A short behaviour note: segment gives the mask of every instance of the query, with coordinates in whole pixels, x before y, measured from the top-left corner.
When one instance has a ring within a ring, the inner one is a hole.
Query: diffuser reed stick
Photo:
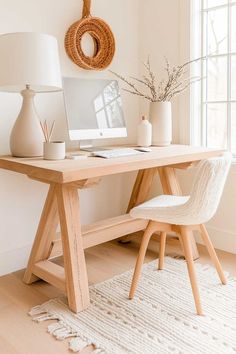
[[[53,122],[51,126],[51,129],[50,127],[46,120],[43,122],[40,121],[40,125],[45,139],[45,142],[51,142],[52,135],[54,130],[55,124],[55,119]]]

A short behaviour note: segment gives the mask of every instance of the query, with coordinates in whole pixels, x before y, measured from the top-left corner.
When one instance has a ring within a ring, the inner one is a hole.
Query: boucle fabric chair
[[[210,220],[216,212],[223,190],[230,166],[232,157],[230,153],[224,153],[221,157],[202,160],[198,165],[190,196],[184,196],[162,195],[152,199],[134,208],[130,211],[130,215],[135,218],[149,219],[149,222],[143,236],[136,264],[129,296],[131,300],[134,296],[149,241],[154,232],[160,231],[160,245],[158,269],[163,269],[166,238],[166,233],[172,231],[176,232],[180,239],[184,252],[186,260],[193,294],[196,307],[197,314],[202,316],[202,310],[197,282],[195,273],[189,234],[194,230],[199,231],[219,275],[222,284],[226,284],[226,280],[217,256],[205,227],[204,223]]]

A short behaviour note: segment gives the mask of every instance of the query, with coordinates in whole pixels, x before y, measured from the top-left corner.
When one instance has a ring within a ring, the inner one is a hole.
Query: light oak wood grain
[[[127,210],[127,213],[134,207],[144,202],[147,198],[151,188],[153,181],[154,178],[157,173],[157,168],[150,168],[152,169],[142,170],[138,171],[138,172],[134,186],[129,203]]]
[[[48,161],[41,158],[26,158],[0,157],[0,168],[9,170],[24,174],[35,180],[50,184],[49,192],[44,207],[24,279],[27,284],[31,283],[38,279],[37,275],[59,287],[66,290],[70,307],[75,312],[85,309],[89,306],[89,299],[87,275],[84,253],[84,248],[119,237],[128,233],[143,229],[146,225],[144,221],[127,219],[128,216],[123,217],[123,221],[116,219],[111,225],[111,220],[101,222],[96,225],[91,225],[83,235],[81,230],[78,195],[77,189],[87,188],[98,184],[102,176],[128,172],[138,170],[143,170],[138,175],[128,208],[128,210],[133,206],[145,201],[149,192],[158,167],[160,167],[160,175],[164,190],[174,194],[182,194],[172,164],[179,164],[180,168],[195,161],[221,154],[221,150],[217,150],[178,145],[173,145],[166,147],[152,147],[150,153],[111,159],[103,159],[95,157],[89,157],[83,160],[70,160]],[[55,240],[55,235],[58,222],[58,213],[60,218],[62,249],[64,258],[65,280],[61,270],[46,262],[53,248],[57,245],[57,253],[59,247]],[[192,248],[196,259],[196,245],[192,239]]]
[[[27,267],[24,277],[24,282],[29,284],[38,279],[33,273],[32,269],[35,263],[39,262],[39,261],[48,259],[51,251],[51,246],[52,242],[56,235],[56,230],[59,222],[58,215],[56,198],[55,191],[56,186],[53,183],[49,188],[48,194],[46,200],[42,213],[38,228]]]
[[[158,270],[162,270],[164,267],[164,258],[165,254],[166,240],[166,232],[161,232],[160,235],[160,242],[159,255],[158,266]]]
[[[10,170],[30,176],[32,178],[36,178],[48,180],[48,182],[63,183],[67,183],[85,179],[139,170],[184,163],[201,160],[207,158],[217,156],[222,153],[222,150],[210,149],[199,147],[194,147],[183,145],[172,145],[167,147],[151,147],[152,151],[149,153],[124,157],[108,159],[104,159],[96,157],[89,157],[83,160],[72,160],[68,159],[56,161],[47,161],[40,158],[21,158],[21,159],[9,156],[1,157],[0,160],[0,168]]]
[[[66,289],[65,274],[64,268],[58,265],[47,260],[45,261],[41,261],[34,264],[33,269],[33,273],[39,277],[40,278],[53,285],[61,290],[66,293]]]
[[[176,176],[176,172],[174,168],[172,167],[160,167],[158,170],[162,187],[163,191],[164,194],[177,195],[182,195],[182,191],[180,185]]]
[[[130,290],[129,295],[129,299],[133,299],[138,283],[138,281],[140,277],[142,267],[150,239],[153,234],[157,229],[155,223],[156,222],[150,221],[143,235],[141,244],[138,256],[136,262],[135,268],[133,276]]]
[[[70,307],[74,312],[78,312],[87,308],[90,302],[89,297],[88,283],[86,266],[84,254],[81,230],[79,208],[79,203],[77,190],[68,186],[58,185],[57,188],[57,198],[61,229],[61,234],[63,253],[68,301]]]
[[[86,249],[120,237],[131,233],[143,230],[146,228],[148,221],[141,219],[133,219],[129,214],[125,214],[120,216],[100,221],[93,224],[87,225],[82,226],[81,230],[82,234],[83,242],[83,248]],[[62,255],[62,250],[61,233],[57,233],[58,239],[53,241],[52,250],[50,256],[51,258],[56,257]]]
[[[205,226],[204,224],[200,225],[200,233],[202,237],[204,243],[208,251],[212,261],[217,271],[222,284],[226,284],[227,283],[226,278],[223,272],[223,270],[220,263],[215,250],[209,236]]]
[[[183,250],[187,265],[191,285],[196,308],[196,312],[199,316],[203,314],[200,297],[194,265],[194,261],[192,251],[193,250],[192,243],[192,239],[193,231],[197,231],[201,233],[202,238],[204,242],[215,267],[221,280],[222,284],[226,284],[226,279],[219,261],[206,229],[205,225],[173,225],[171,224],[158,222],[150,220],[143,235],[137,259],[130,289],[129,298],[133,299],[137,287],[145,257],[149,242],[152,236],[156,231],[160,231],[160,243],[159,254],[158,269],[161,270],[164,268],[164,260],[166,241],[166,233],[172,232],[176,232],[181,241],[181,245]]]
[[[181,226],[180,229],[181,229],[181,233],[180,238],[181,236],[185,256],[187,264],[188,271],[191,285],[197,313],[198,315],[202,315],[203,314],[200,297],[197,281],[196,273],[195,271],[192,252],[190,239],[191,235],[190,231],[184,226]]]

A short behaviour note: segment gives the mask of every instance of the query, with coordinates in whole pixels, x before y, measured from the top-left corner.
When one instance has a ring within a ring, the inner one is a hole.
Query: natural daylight
[[[236,222],[234,206],[236,195],[236,0],[40,0],[0,0],[0,287],[0,354],[230,354],[236,352]]]

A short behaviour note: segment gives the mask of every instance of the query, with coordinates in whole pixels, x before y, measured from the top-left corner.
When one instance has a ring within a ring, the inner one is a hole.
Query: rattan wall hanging
[[[65,49],[68,55],[73,62],[79,66],[85,69],[90,70],[102,70],[106,68],[111,62],[113,58],[115,51],[115,40],[112,32],[109,26],[101,19],[96,17],[92,17],[90,13],[91,0],[83,0],[83,9],[82,18],[78,21],[71,25],[68,30],[65,37]],[[94,44],[94,53],[92,57],[86,56],[83,51],[81,45],[82,36],[87,32],[93,38]]]

